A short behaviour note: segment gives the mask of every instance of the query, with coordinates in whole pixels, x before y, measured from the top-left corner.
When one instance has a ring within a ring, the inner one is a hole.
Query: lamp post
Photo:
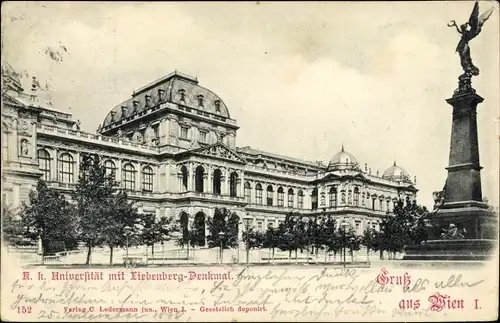
[[[128,268],[129,256],[129,234],[131,230],[132,229],[128,226],[126,226],[124,227],[124,231],[126,238],[126,252],[125,263],[125,267]]]
[[[307,246],[308,250],[307,257],[307,263],[309,263],[309,256],[312,250],[312,255],[315,256],[314,249],[314,243],[311,251],[311,239],[312,237],[312,242],[314,242],[314,233],[316,232],[312,231],[316,228],[317,222],[316,224],[317,218],[313,216],[310,216],[309,219],[308,231],[307,238]]]
[[[355,240],[355,238],[351,237],[349,241],[350,243],[350,248],[351,258],[351,262],[354,262],[353,255],[353,251]]]
[[[251,219],[249,218],[245,218],[245,227],[246,237],[245,241],[246,247],[245,245],[246,251],[246,264],[248,267],[249,263],[249,259],[250,241],[249,231],[250,227],[250,223]],[[247,214],[248,216],[248,213]]]
[[[238,223],[238,227],[237,242],[237,262],[239,265],[240,261],[240,244],[241,240],[239,236],[239,229],[243,224],[244,223],[240,220]]]
[[[346,265],[346,257],[345,252],[346,254],[346,227],[350,225],[346,222],[344,220],[341,224],[342,230],[342,240],[343,258],[343,265],[344,269]]]
[[[219,236],[220,244],[220,262],[222,265],[223,261],[223,242],[224,232],[222,231],[220,231],[218,235]]]

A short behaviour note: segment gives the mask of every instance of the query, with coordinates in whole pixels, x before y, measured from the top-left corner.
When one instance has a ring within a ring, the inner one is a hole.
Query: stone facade
[[[200,86],[197,79],[178,73],[173,73],[133,93],[132,98],[112,109],[95,134],[79,131],[79,125],[70,115],[43,104],[36,95],[25,94],[12,71],[5,69],[2,73],[5,87],[2,91],[2,201],[15,207],[25,200],[39,178],[43,178],[53,187],[69,193],[77,181],[80,160],[83,153],[97,153],[102,157],[109,172],[113,172],[123,188],[128,189],[130,198],[137,202],[142,212],[179,219],[185,214],[191,224],[196,219],[202,222],[212,216],[215,208],[224,206],[237,213],[241,219],[249,219],[256,229],[264,230],[270,225],[277,227],[290,211],[306,216],[332,215],[340,221],[347,220],[360,235],[366,227],[378,227],[381,217],[393,208],[393,201],[399,198],[415,200],[417,189],[405,170],[395,164],[380,176],[372,174],[366,166],[362,169],[354,156],[341,149],[327,165],[281,156],[247,147],[236,147],[237,125],[223,101],[211,91]]]

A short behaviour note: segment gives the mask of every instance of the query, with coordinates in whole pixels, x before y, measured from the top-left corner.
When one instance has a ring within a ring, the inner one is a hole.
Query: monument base
[[[459,239],[455,240],[431,240],[423,242],[418,245],[409,245],[405,247],[405,255],[402,260],[456,260],[479,261],[489,260],[493,256],[493,252],[496,247],[497,241],[490,239]]]
[[[430,215],[427,219],[429,224],[428,237],[429,240],[438,240],[442,239],[441,234],[449,229],[451,224],[455,225],[464,239],[497,239],[497,227],[498,219],[494,213],[487,209],[487,205],[483,203],[475,201],[466,201],[468,202],[444,203],[437,212]]]
[[[419,245],[411,245],[405,246],[405,255],[402,260],[463,260],[472,261],[487,260],[492,256],[497,244],[498,238],[497,226],[498,221],[497,216],[487,208],[485,203],[474,201],[468,201],[466,202],[446,203],[441,206],[437,212],[433,213],[426,219],[427,225],[427,236],[428,240],[423,242]]]

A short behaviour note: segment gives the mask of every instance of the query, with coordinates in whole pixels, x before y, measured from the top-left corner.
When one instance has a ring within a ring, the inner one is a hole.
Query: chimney
[[[115,116],[116,112],[115,111],[111,111],[111,122],[115,122]]]
[[[151,97],[150,95],[146,95],[145,98],[146,103],[146,107],[149,108],[151,105]]]
[[[417,183],[416,176],[414,176],[414,184],[416,184]]]
[[[371,175],[371,171],[372,171],[370,167],[369,169],[369,175]]]
[[[368,171],[367,164],[367,163],[363,164],[366,166],[364,168],[366,173]]]
[[[379,176],[379,170],[377,170],[376,175],[378,178]]]
[[[164,102],[164,98],[165,100],[164,95],[165,91],[161,89],[158,89],[158,96],[159,102]]]

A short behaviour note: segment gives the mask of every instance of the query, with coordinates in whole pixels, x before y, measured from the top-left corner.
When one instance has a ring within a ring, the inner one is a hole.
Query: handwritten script
[[[55,275],[51,269],[37,269],[21,270],[2,291],[2,299],[7,300],[7,314],[3,306],[4,315],[20,320],[67,321],[101,320],[114,321],[180,321],[203,320],[207,321],[230,320],[279,320],[318,321],[352,319],[387,319],[401,317],[420,317],[424,319],[434,314],[424,302],[415,307],[413,299],[426,300],[429,295],[439,291],[453,294],[457,297],[467,294],[479,298],[484,280],[456,273],[441,272],[411,271],[412,282],[409,286],[381,285],[376,279],[378,268],[357,269],[333,267],[304,266],[268,267],[223,267],[202,269],[198,268],[167,268],[133,269],[145,274],[133,274],[131,270],[109,269],[94,270],[70,269]],[[473,299],[463,301],[465,308],[473,308]],[[96,280],[81,280],[74,277],[94,277]],[[131,277],[145,277],[149,279],[138,280]],[[71,278],[56,280],[51,277]],[[86,270],[94,273],[82,275]]]

